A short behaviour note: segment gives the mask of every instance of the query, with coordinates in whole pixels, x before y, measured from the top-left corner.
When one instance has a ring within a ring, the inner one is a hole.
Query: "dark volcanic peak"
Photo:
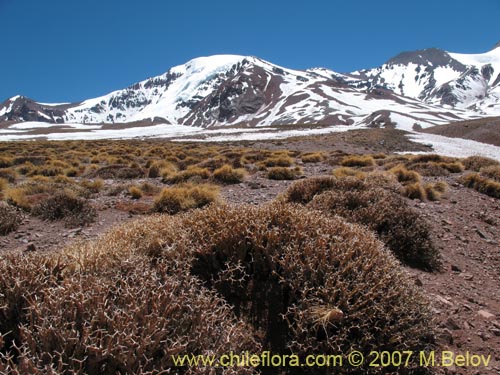
[[[433,67],[444,66],[449,66],[459,71],[465,71],[465,66],[452,58],[446,51],[436,48],[430,48],[421,50],[403,52],[392,58],[385,63],[388,65],[407,65],[411,63],[419,65],[432,65]]]

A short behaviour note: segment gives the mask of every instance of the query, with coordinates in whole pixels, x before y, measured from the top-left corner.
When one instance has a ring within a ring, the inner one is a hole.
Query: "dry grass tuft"
[[[404,165],[399,165],[395,167],[394,167],[389,170],[389,172],[395,175],[398,181],[399,182],[403,184],[411,184],[418,183],[421,181],[421,177],[418,173],[414,171],[410,171],[403,166]]]
[[[289,168],[285,167],[273,167],[268,169],[267,173],[267,177],[272,180],[293,180],[299,176],[303,174],[303,172],[302,168],[298,167]]]
[[[88,174],[86,177],[91,178],[114,179],[134,179],[141,178],[145,176],[145,172],[142,168],[138,167],[130,167],[126,165],[119,164],[107,165],[109,166],[102,167]]]
[[[14,183],[17,179],[18,178],[17,174],[15,170],[10,168],[1,168],[0,171],[0,178],[4,179],[11,183]]]
[[[500,182],[500,165],[490,165],[492,166],[482,167],[480,170],[480,174],[485,177],[492,179],[498,182]]]
[[[246,175],[245,169],[239,168],[234,168],[231,166],[226,164],[221,167],[217,169],[213,172],[213,177],[216,181],[227,184],[234,184],[241,183],[244,179]]]
[[[332,173],[335,177],[339,178],[350,177],[354,177],[362,179],[366,177],[366,173],[359,170],[348,167],[340,167],[333,170]]]
[[[197,166],[191,165],[185,170],[171,174],[167,174],[167,178],[163,178],[164,182],[175,183],[183,183],[193,179],[205,179],[205,180],[210,178],[211,174],[208,168],[201,168]],[[162,176],[164,175],[165,171],[162,169]]]
[[[426,189],[420,182],[413,182],[415,183],[410,183],[404,186],[402,190],[402,194],[410,199],[418,199],[424,202],[427,198]]]
[[[143,193],[139,186],[131,186],[128,188],[128,192],[132,198],[133,199],[140,199],[143,195]]]
[[[321,162],[325,160],[325,156],[324,153],[320,152],[315,152],[313,153],[306,153],[301,156],[301,159],[303,163],[316,163]]]
[[[162,213],[175,214],[182,211],[186,211],[195,208],[199,208],[219,200],[219,189],[216,185],[204,184],[197,185],[187,184],[165,188],[156,199],[153,207],[153,211]]]
[[[341,162],[341,165],[347,167],[362,167],[375,166],[375,161],[373,157],[369,155],[350,155],[344,157]]]
[[[500,182],[481,176],[479,173],[469,173],[461,178],[460,181],[464,186],[474,189],[481,193],[488,195],[495,198],[500,198]]]
[[[289,167],[293,164],[294,160],[293,158],[287,155],[276,155],[266,159],[259,163],[259,164],[262,168],[273,167]]]
[[[481,168],[491,166],[499,166],[500,162],[494,159],[488,158],[489,157],[475,156],[471,156],[461,160],[461,163],[464,165],[465,169],[475,171],[480,171]]]

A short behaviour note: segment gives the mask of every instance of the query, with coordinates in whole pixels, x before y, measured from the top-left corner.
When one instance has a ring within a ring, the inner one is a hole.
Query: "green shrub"
[[[3,178],[0,178],[0,192],[2,192],[7,189],[7,188],[9,184],[7,180]]]

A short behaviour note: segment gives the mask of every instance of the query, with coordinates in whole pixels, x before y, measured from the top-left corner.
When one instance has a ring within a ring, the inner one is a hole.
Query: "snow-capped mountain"
[[[482,115],[500,115],[500,47],[487,53],[478,55],[456,54],[434,49],[402,53],[378,68],[343,74],[324,69],[293,70],[278,66],[255,57],[224,55],[198,58],[171,69],[165,74],[142,81],[125,89],[79,103],[43,104],[21,96],[10,98],[0,105],[0,122],[40,121],[59,124],[118,124],[136,122],[155,124],[179,124],[203,127],[243,124],[251,126],[298,124],[350,125],[359,124],[374,126],[398,124],[401,128],[410,128],[416,123],[424,127]]]
[[[428,104],[443,106],[447,108],[457,108],[471,110],[481,115],[500,115],[500,44],[492,50],[482,54],[464,54],[452,53],[434,48],[409,52],[404,52],[391,59],[378,68],[353,72],[343,77],[345,83],[358,88],[384,87],[400,95],[418,99]]]

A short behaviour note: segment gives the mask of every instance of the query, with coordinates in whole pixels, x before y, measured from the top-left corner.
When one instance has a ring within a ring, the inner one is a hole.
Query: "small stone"
[[[491,328],[490,331],[492,333],[496,336],[498,336],[496,337],[500,336],[500,329],[495,328]]]
[[[486,239],[487,239],[487,237],[480,229],[476,229],[476,232],[481,238]]]
[[[453,336],[452,332],[448,329],[444,329],[438,336],[440,340],[448,344],[453,344],[454,340],[453,341]]]
[[[35,252],[36,250],[36,246],[32,243],[28,243],[26,247],[25,252]]]
[[[491,336],[486,333],[481,331],[481,332],[478,333],[478,335],[483,341],[487,341],[492,338],[491,337]]]
[[[451,265],[451,270],[455,272],[459,272],[459,273],[463,271],[459,268],[459,267],[455,265]]]
[[[460,327],[453,318],[449,317],[444,324],[445,326],[446,327],[452,330],[459,330],[460,328]]]
[[[491,320],[495,319],[495,315],[485,310],[479,310],[477,313],[478,315],[487,320]]]
[[[443,297],[439,295],[436,295],[436,299],[440,302],[449,306],[453,306],[453,303],[449,301]]]
[[[423,286],[423,284],[421,280],[417,277],[415,277],[415,285],[421,287]]]
[[[471,274],[463,274],[463,278],[468,281],[472,281],[474,278],[475,277]]]

